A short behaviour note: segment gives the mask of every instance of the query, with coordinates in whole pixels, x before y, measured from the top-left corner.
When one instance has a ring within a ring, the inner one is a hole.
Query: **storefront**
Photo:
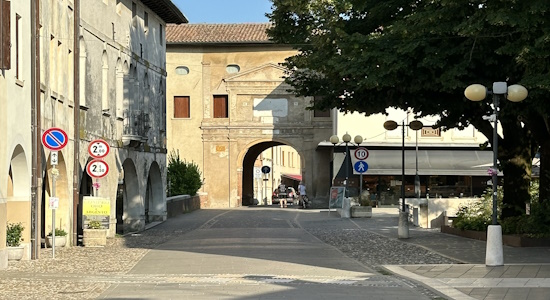
[[[418,150],[406,148],[405,153],[405,198],[415,198],[415,178],[417,173],[420,181],[420,198],[456,198],[481,196],[487,188],[491,177],[487,174],[487,170],[492,164],[492,152],[460,148],[452,149],[424,149]],[[402,152],[400,148],[380,148],[376,149],[369,149],[369,156],[366,160],[369,169],[361,176],[353,170],[351,162],[344,158],[344,149],[336,149],[334,164],[339,167],[334,178],[333,185],[345,185],[346,172],[350,172],[348,185],[350,196],[357,196],[361,187],[363,192],[368,191],[369,197],[381,205],[397,205],[401,196]],[[360,184],[362,178],[362,187]]]

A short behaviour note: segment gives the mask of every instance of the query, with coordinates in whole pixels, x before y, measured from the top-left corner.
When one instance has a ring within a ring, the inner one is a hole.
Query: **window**
[[[174,118],[190,118],[190,97],[188,96],[174,96]]]
[[[137,25],[137,6],[135,2],[132,2],[132,24],[135,28]]]
[[[214,118],[228,118],[228,96],[226,95],[214,95],[213,98],[213,108]]]
[[[330,110],[316,110],[318,109],[314,110],[314,117],[330,117]],[[322,99],[322,97],[316,96],[314,98],[314,104],[315,106],[315,102],[321,101]]]
[[[160,45],[163,45],[163,29],[162,24],[159,24],[159,41]]]
[[[0,69],[10,69],[11,64],[10,55],[10,45],[11,41],[10,32],[10,1],[0,0]]]
[[[144,12],[144,32],[147,33],[148,31],[148,25],[149,27],[148,20],[148,13],[146,12]]]
[[[185,75],[189,74],[189,68],[184,66],[177,66],[175,70],[176,74],[181,75]]]
[[[238,65],[234,64],[230,65],[229,64],[226,68],[226,72],[230,74],[238,73],[240,71],[240,67]]]

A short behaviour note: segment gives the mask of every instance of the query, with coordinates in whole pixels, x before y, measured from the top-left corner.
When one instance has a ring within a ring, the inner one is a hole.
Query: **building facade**
[[[346,177],[346,163],[348,163],[350,193],[357,194],[360,189],[369,191],[370,197],[381,205],[397,205],[401,196],[402,153],[405,152],[405,198],[416,198],[415,187],[415,178],[418,173],[420,198],[475,198],[481,196],[487,188],[487,182],[490,178],[487,171],[492,165],[492,150],[480,150],[480,145],[488,140],[472,126],[461,129],[452,129],[444,131],[440,128],[432,128],[438,120],[436,116],[415,119],[413,112],[387,108],[387,115],[379,114],[366,117],[357,113],[346,114],[336,113],[335,133],[341,139],[346,132],[352,136],[352,141],[349,145],[351,161],[345,159],[345,144],[341,143],[336,145],[334,160],[334,185],[343,185]],[[368,165],[361,181],[360,174],[352,163],[356,162],[354,152],[357,147],[367,148],[369,155],[365,161]],[[420,120],[424,125],[420,130],[414,131],[407,125],[414,120]],[[390,120],[396,121],[399,126],[394,130],[385,130],[383,123]],[[363,137],[363,142],[359,145],[353,143],[353,138],[356,134]],[[335,147],[328,140],[320,144],[325,147]]]
[[[0,5],[0,99],[1,103],[0,108],[0,161],[0,269],[6,268],[8,263],[6,241],[6,229],[7,223],[20,223],[24,226],[22,245],[24,249],[24,258],[29,260],[31,251],[31,185],[33,142],[31,127],[32,123],[32,107],[31,97],[34,86],[32,68],[34,64],[32,58],[32,28],[31,1],[9,1],[1,0]]]
[[[0,85],[5,86],[0,95],[4,101],[0,109],[2,134],[9,143],[3,143],[0,152],[1,161],[0,232],[0,268],[8,264],[5,254],[5,223],[20,222],[25,226],[23,241],[27,251],[24,259],[37,258],[45,237],[54,227],[68,232],[69,245],[78,245],[83,228],[82,215],[82,201],[84,196],[98,196],[110,199],[109,235],[140,230],[149,222],[166,219],[166,137],[165,132],[166,56],[165,23],[185,23],[186,18],[171,1],[91,0],[58,0],[36,1],[0,1],[10,3],[11,35],[11,68],[3,67]],[[110,147],[110,153],[103,159],[109,167],[106,177],[93,179],[86,172],[87,165],[91,160],[88,147],[91,142],[100,139],[106,141]],[[60,129],[67,134],[66,145],[52,156],[52,151],[42,145],[41,136],[52,129]],[[52,197],[60,199],[54,213],[49,204]]]
[[[265,32],[269,24],[184,24],[175,26],[169,25],[167,31],[167,69],[168,75],[167,98],[167,129],[169,150],[178,150],[182,158],[196,163],[202,172],[204,185],[200,191],[206,193],[202,208],[220,208],[254,204],[254,171],[255,161],[262,152],[272,147],[284,145],[292,147],[300,157],[300,169],[310,195],[328,196],[328,187],[316,183],[329,181],[328,165],[315,163],[329,160],[331,154],[316,151],[317,143],[331,133],[332,123],[331,117],[319,117],[305,107],[310,105],[311,98],[296,97],[289,91],[290,87],[283,82],[284,70],[279,64],[295,52],[290,46],[271,44]]]

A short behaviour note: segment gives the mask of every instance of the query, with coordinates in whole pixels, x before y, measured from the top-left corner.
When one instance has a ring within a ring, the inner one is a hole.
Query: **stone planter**
[[[67,237],[65,236],[55,236],[55,246],[58,247],[65,247],[66,245]],[[46,236],[46,247],[51,248],[52,248],[52,236]]]
[[[107,229],[84,229],[83,232],[83,241],[82,239],[83,246],[88,247],[103,247],[106,245]]]
[[[372,206],[352,206],[350,209],[351,217],[354,218],[371,218],[372,216]]]
[[[22,246],[17,246],[15,247],[7,247],[8,259],[8,261],[18,261],[22,259],[24,254],[24,247]]]

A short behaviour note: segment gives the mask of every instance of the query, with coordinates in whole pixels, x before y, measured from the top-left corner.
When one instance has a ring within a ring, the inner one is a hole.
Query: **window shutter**
[[[11,42],[10,31],[10,1],[0,0],[0,62],[0,68],[6,70],[10,69],[11,64],[10,57],[10,46]]]
[[[228,104],[228,96],[226,95],[214,95],[214,109],[213,114],[214,112],[214,118],[227,118],[228,116],[228,108],[227,110]]]
[[[189,118],[190,116],[190,105],[189,96],[175,96],[174,99],[174,118]]]

